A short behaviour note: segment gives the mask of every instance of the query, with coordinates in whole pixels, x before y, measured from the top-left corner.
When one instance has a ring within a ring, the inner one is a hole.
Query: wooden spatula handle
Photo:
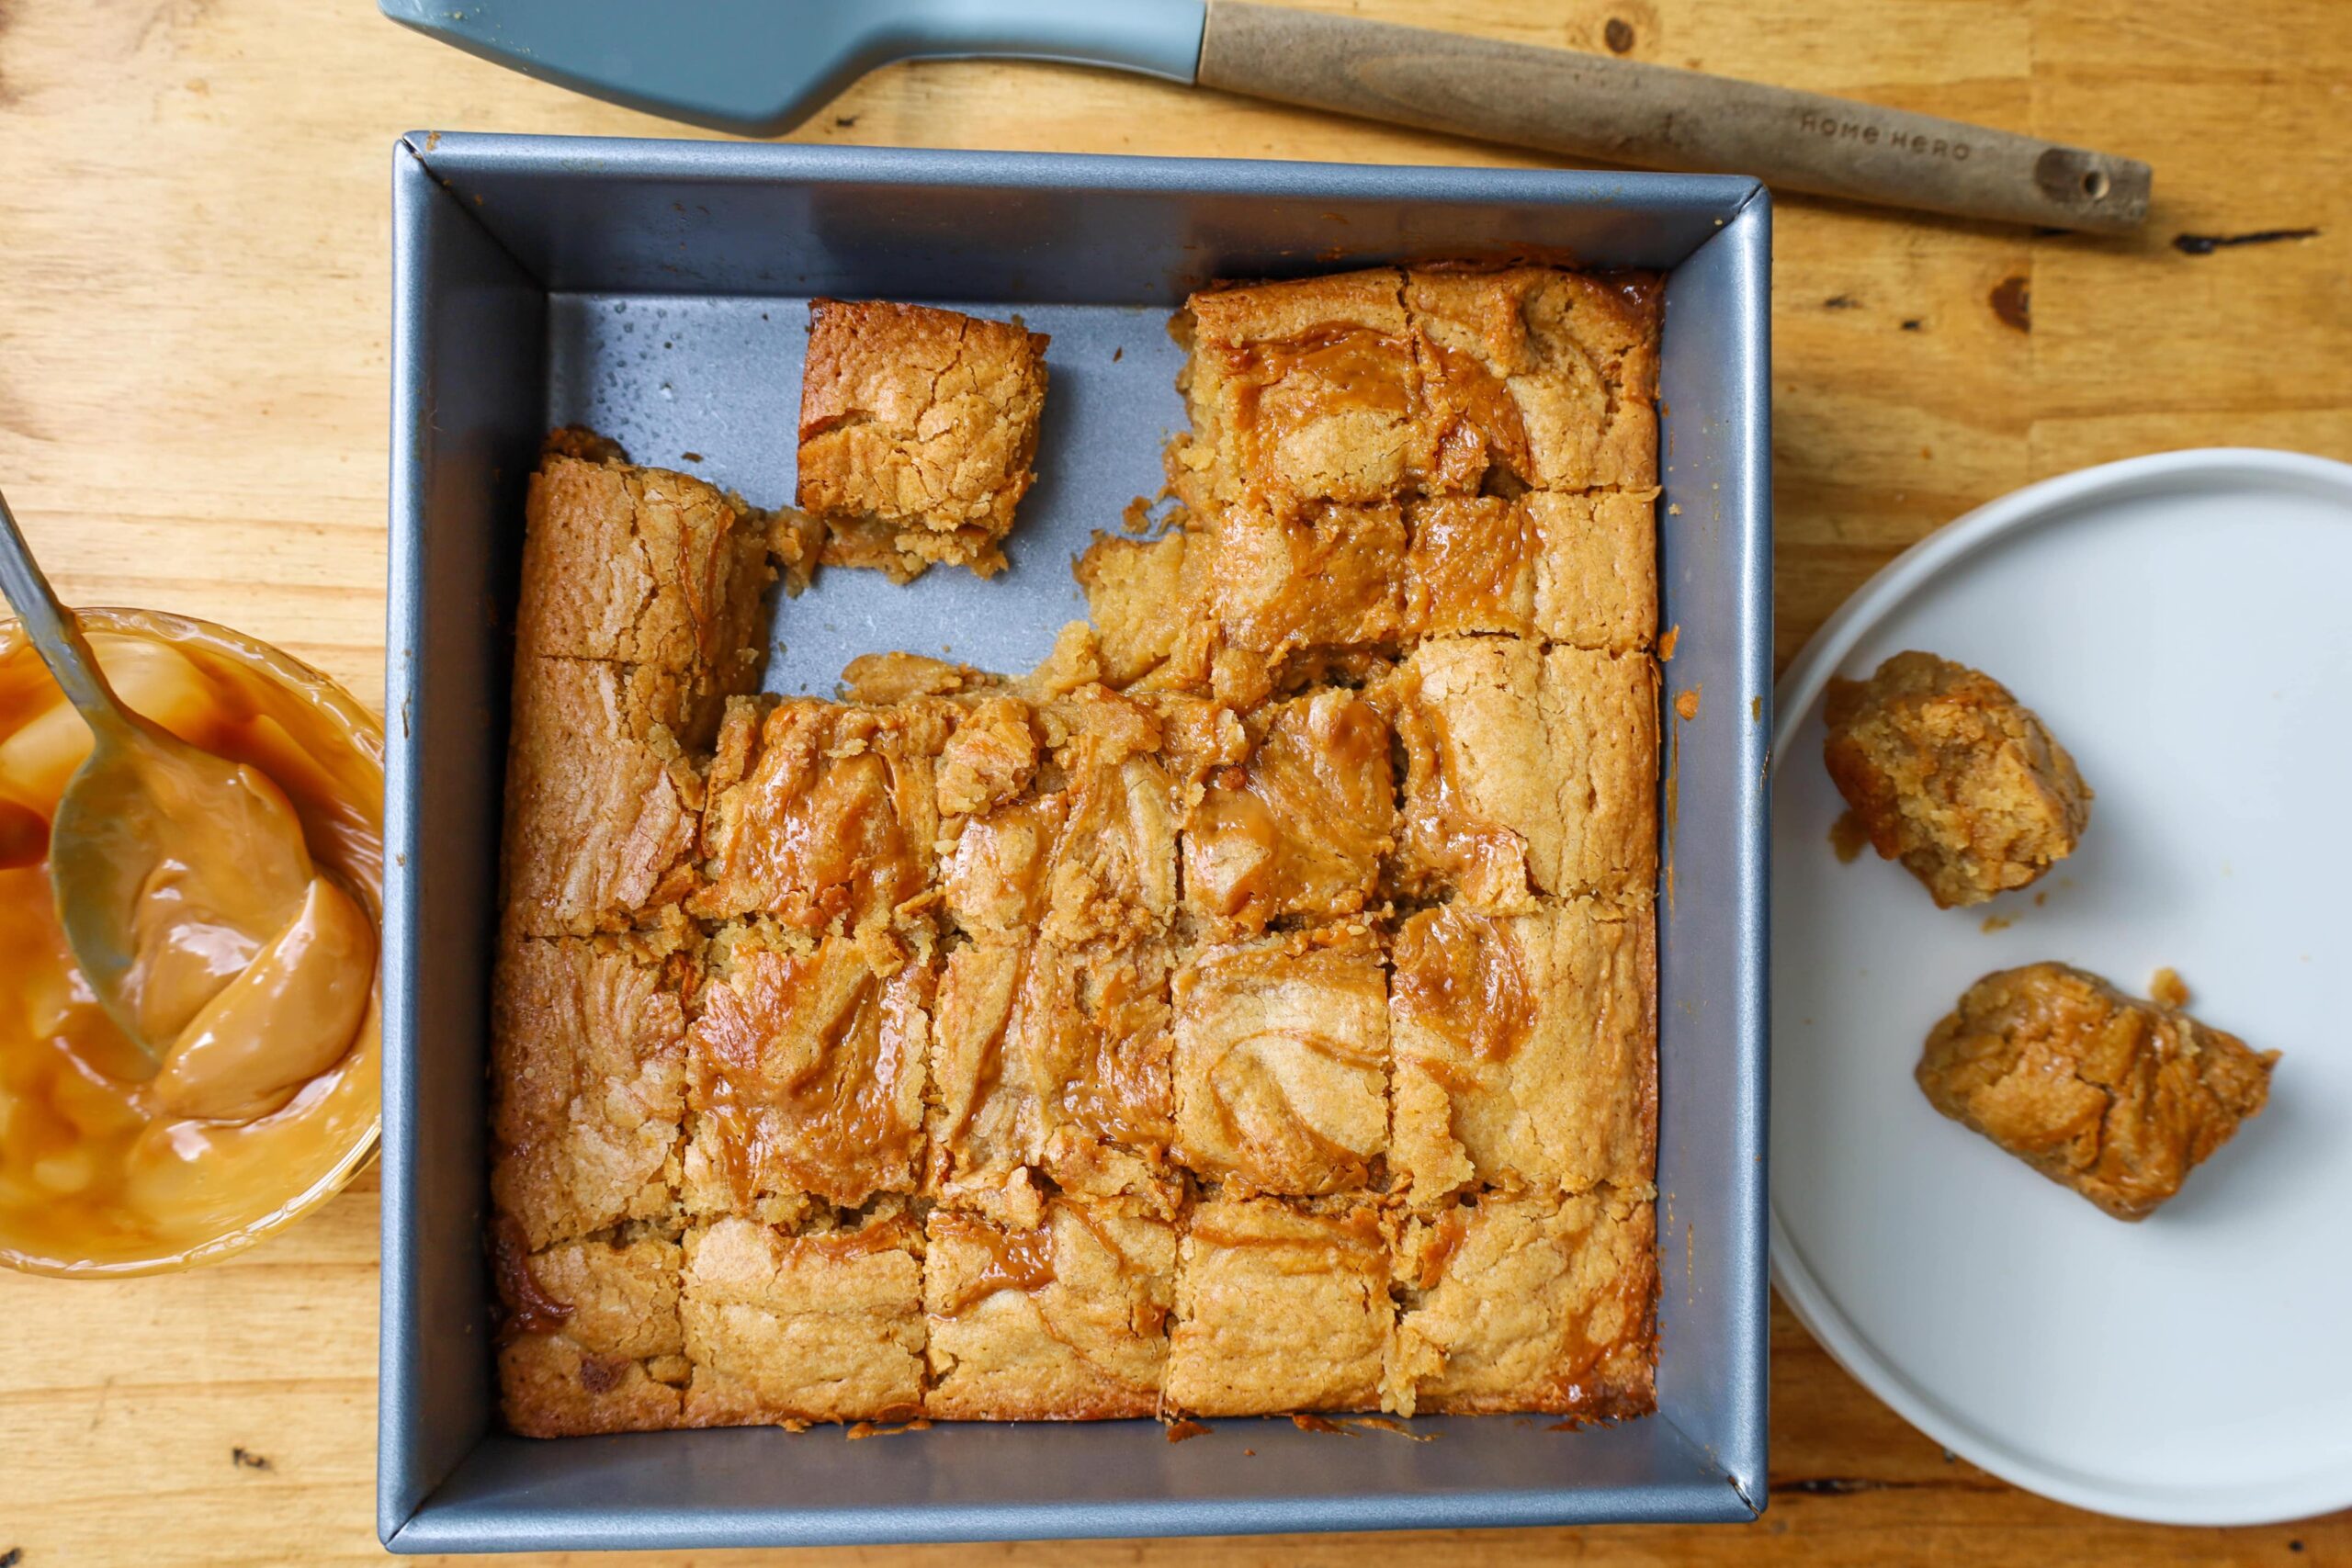
[[[1202,86],[1620,164],[1682,171],[1748,174],[1789,189],[1969,217],[2103,232],[2129,231],[2144,220],[2152,181],[2147,164],[1960,122],[1620,58],[1490,40],[1238,0],[1209,0],[1197,78]]]

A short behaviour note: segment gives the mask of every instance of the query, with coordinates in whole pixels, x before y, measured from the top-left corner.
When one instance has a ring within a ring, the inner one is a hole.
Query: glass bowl
[[[346,1054],[277,1111],[245,1124],[169,1118],[143,1089],[104,1071],[127,1048],[73,968],[50,901],[45,850],[47,816],[89,739],[15,621],[0,621],[0,1265],[62,1278],[115,1277],[180,1269],[228,1257],[295,1222],[340,1190],[373,1155],[379,1130],[380,987]],[[381,923],[383,732],[381,720],[328,678],[280,650],[218,625],[154,611],[90,608],[77,613],[110,680],[131,707],[195,744],[260,768],[292,799],[313,859]]]

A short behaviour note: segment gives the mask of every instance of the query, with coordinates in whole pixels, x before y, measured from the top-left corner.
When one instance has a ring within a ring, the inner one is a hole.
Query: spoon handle
[[[74,614],[61,604],[30,551],[6,501],[0,495],[0,590],[19,617],[29,639],[64,694],[96,733],[113,734],[126,726],[126,713],[104,676]]]

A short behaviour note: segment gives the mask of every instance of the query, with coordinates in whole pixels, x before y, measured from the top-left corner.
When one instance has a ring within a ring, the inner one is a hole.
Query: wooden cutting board
[[[2105,459],[2184,445],[2266,444],[2352,459],[2352,36],[2337,0],[1915,0],[1894,17],[1879,0],[1363,0],[1364,15],[1737,73],[2108,147],[2155,164],[2156,209],[2144,235],[2119,243],[1907,220],[1792,198],[1778,209],[1775,331],[1779,650],[1784,660],[1842,598],[1896,551],[1966,509],[2033,479]],[[68,599],[172,609],[225,621],[286,647],[379,703],[385,513],[390,159],[393,136],[413,127],[662,136],[674,128],[531,83],[395,28],[357,0],[81,0],[0,8],[0,481]],[[343,1562],[372,1559],[377,1196],[372,1177],[292,1233],[227,1266],[155,1281],[70,1286],[0,1274],[0,1563]],[[2352,1516],[2246,1531],[2153,1529],[2102,1520],[2022,1495],[1939,1451],[1848,1380],[1784,1314],[1775,1318],[1771,1509],[1754,1529],[1492,1532],[1411,1543],[1447,1563],[1889,1562],[1914,1555],[1967,1563],[2352,1562]],[[803,130],[813,141],[1496,164],[1534,162],[1509,152],[1068,69],[945,62],[897,68],[862,84]],[[803,1553],[794,1563],[1360,1563],[1397,1542],[1330,1539]]]

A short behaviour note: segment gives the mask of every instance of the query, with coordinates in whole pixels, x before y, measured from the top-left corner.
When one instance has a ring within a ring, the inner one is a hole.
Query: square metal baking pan
[[[414,133],[395,146],[384,1104],[379,1533],[395,1551],[725,1546],[1750,1518],[1764,1504],[1767,1304],[1765,1225],[1766,757],[1770,725],[1770,204],[1748,179]],[[580,419],[622,439],[639,461],[694,470],[764,505],[789,500],[806,300],[816,294],[935,301],[1023,317],[1054,337],[1039,477],[998,580],[938,570],[905,589],[839,570],[777,611],[771,688],[824,691],[854,654],[897,647],[1021,671],[1084,608],[1068,572],[1071,555],[1159,481],[1159,445],[1184,422],[1166,319],[1189,289],[1217,276],[1298,276],[1385,261],[1532,253],[1593,265],[1664,268],[1662,625],[1680,628],[1666,682],[1665,878],[1660,890],[1659,1411],[1648,1419],[1571,1432],[1515,1416],[1419,1419],[1428,1443],[1223,1419],[1213,1436],[1172,1446],[1156,1424],[943,1426],[921,1435],[850,1445],[839,1429],[679,1432],[531,1442],[497,1421],[481,1227],[486,1197],[484,1061],[513,608],[525,481],[548,425]],[[1704,696],[1687,721],[1670,705],[1683,693]]]

